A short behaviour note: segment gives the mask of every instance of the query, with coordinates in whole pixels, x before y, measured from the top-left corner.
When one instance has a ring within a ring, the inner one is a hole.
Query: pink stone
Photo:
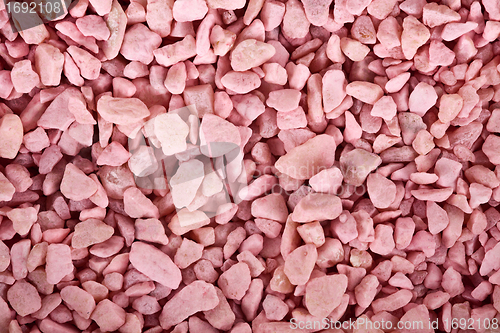
[[[153,204],[151,200],[144,195],[137,187],[132,187],[125,190],[123,199],[124,203],[124,209],[127,214],[131,217],[136,218],[159,218],[158,207]]]
[[[428,84],[424,82],[420,82],[414,89],[410,95],[409,102],[409,110],[421,116],[422,116],[433,106],[434,106],[437,100],[437,95],[434,88]]]
[[[415,17],[411,16],[406,16],[403,21],[403,31],[401,37],[401,43],[402,49],[406,59],[412,59],[415,55],[419,47],[423,45],[428,41],[430,37],[430,33],[428,29],[419,21]]]
[[[395,200],[396,196],[396,185],[390,180],[383,176],[379,173],[373,173],[368,175],[367,182],[367,190],[371,200],[373,204],[376,208],[385,208],[389,207],[391,203]]]
[[[377,313],[381,311],[393,311],[397,309],[401,308],[410,302],[412,298],[412,292],[406,289],[402,289],[386,297],[377,299],[378,300],[373,301],[371,305],[374,312]]]
[[[178,324],[192,315],[200,311],[208,311],[214,309],[219,303],[217,292],[214,286],[203,281],[198,281],[193,282],[186,286],[166,303],[159,317],[160,324],[163,329],[168,329],[173,326]]]
[[[78,287],[74,286],[67,286],[61,290],[61,296],[62,300],[78,313],[81,316],[86,319],[89,319],[96,306],[95,301],[91,294],[84,290]]]
[[[0,137],[2,137],[0,144],[0,157],[8,159],[14,159],[17,155],[23,141],[23,125],[18,115],[12,114],[5,114],[0,120]]]
[[[427,214],[429,232],[434,235],[442,231],[447,227],[449,223],[449,219],[448,215],[445,210],[438,205],[432,201],[427,201],[426,208],[426,216]]]
[[[269,219],[283,223],[285,223],[288,216],[288,210],[286,206],[285,201],[282,195],[275,193],[276,194],[271,194],[253,201],[251,207],[251,214],[255,217]]]
[[[444,123],[452,121],[459,113],[463,106],[463,100],[461,96],[457,94],[445,94],[440,98],[440,103],[438,116],[440,120]]]
[[[103,222],[96,219],[88,219],[84,221],[79,223],[75,226],[75,230],[74,234],[72,238],[72,247],[77,249],[86,247],[104,242],[112,236],[114,232],[114,229]]]
[[[391,96],[384,96],[378,100],[373,106],[370,112],[371,115],[376,117],[380,117],[386,120],[390,120],[395,116],[397,112],[397,108],[396,104]]]
[[[310,23],[316,26],[322,26],[326,24],[328,20],[328,13],[330,5],[333,0],[323,0],[319,1],[311,0],[301,0],[304,6],[304,10],[307,18]]]
[[[250,286],[251,278],[249,267],[246,263],[241,262],[234,265],[226,271],[219,277],[218,284],[224,294],[227,298],[232,299],[241,300]]]
[[[181,246],[178,248],[174,258],[174,262],[180,269],[184,269],[201,258],[203,251],[204,246],[195,242],[185,238],[182,242]]]
[[[150,218],[148,219],[137,219],[134,224],[135,230],[135,237],[140,240],[157,243],[164,245],[167,245],[169,241],[167,235],[166,237],[164,226],[158,219]]]
[[[291,283],[295,285],[303,285],[308,281],[313,269],[318,256],[317,251],[315,246],[311,244],[307,244],[297,248],[289,254],[286,258],[284,268],[284,272],[288,278]]]
[[[285,112],[289,112],[296,109],[299,105],[299,100],[300,102],[301,95],[300,91],[293,89],[283,89],[281,90],[276,90],[269,93],[269,96],[266,102],[267,106],[275,108],[278,111]]]
[[[24,208],[17,208],[13,209],[7,213],[7,217],[12,221],[14,230],[21,235],[26,235],[30,230],[32,226],[37,220],[37,210],[33,207],[28,207]]]
[[[393,230],[390,226],[382,224],[378,224],[375,228],[375,234],[374,236],[375,240],[370,243],[370,250],[375,253],[382,255],[386,255],[393,251],[395,247],[395,244],[393,236]]]
[[[265,313],[267,319],[277,321],[281,321],[285,317],[289,310],[288,305],[279,298],[269,293],[265,298],[262,303],[263,309]]]
[[[111,34],[109,29],[104,21],[101,16],[93,15],[86,15],[86,16],[78,18],[75,23],[81,33],[85,36],[91,36],[99,40],[105,41],[109,38]]]
[[[61,192],[66,198],[77,201],[87,199],[94,194],[97,190],[97,186],[94,181],[73,164],[68,162],[65,169],[61,184]]]
[[[204,18],[208,11],[208,8],[206,2],[202,0],[183,0],[179,1],[175,1],[172,10],[173,14],[173,18],[178,22],[183,22],[194,21],[199,20]]]
[[[354,292],[356,299],[357,304],[363,308],[367,308],[371,304],[375,297],[377,293],[377,287],[379,286],[379,282],[376,276],[372,274],[369,274],[364,277],[359,284],[355,287]]]
[[[460,21],[460,15],[445,5],[440,5],[436,3],[427,3],[423,8],[423,20],[424,24],[431,28],[442,25],[447,23],[452,22]]]
[[[159,64],[163,66],[168,67],[177,63],[188,59],[196,55],[196,49],[195,40],[192,35],[187,35],[184,39],[175,43],[164,46],[153,51],[154,56],[156,60]]]
[[[261,83],[259,76],[253,72],[249,71],[240,72],[230,71],[221,78],[221,82],[224,86],[226,88],[235,92],[239,94],[245,94],[260,87]]]
[[[126,321],[126,313],[124,309],[119,306],[108,299],[104,299],[98,303],[90,318],[95,321],[101,330],[105,332],[108,331],[114,331],[121,327]]]
[[[342,51],[350,60],[355,61],[362,61],[367,55],[370,51],[369,47],[363,44],[356,40],[349,38],[345,37],[340,39],[340,46]]]
[[[317,192],[332,194],[336,194],[338,190],[342,183],[343,177],[342,173],[340,169],[336,167],[332,167],[332,168],[320,171],[320,172],[309,179],[309,183],[313,189]]]
[[[478,23],[474,22],[467,22],[465,23],[447,23],[444,28],[441,34],[442,39],[446,41],[451,41],[456,39],[470,31],[474,30],[478,25]]]
[[[340,215],[342,211],[342,205],[340,199],[336,195],[321,193],[309,193],[308,195],[299,201],[292,215],[292,219],[297,222],[311,222],[317,220],[321,221],[334,219]]]
[[[100,116],[107,121],[120,125],[129,125],[141,120],[150,115],[150,113],[145,104],[137,98],[115,98],[108,96],[102,96],[97,103],[97,110]]]
[[[455,270],[450,266],[443,274],[442,282],[441,284],[444,290],[449,293],[450,297],[454,297],[463,293],[465,289],[462,280],[461,274]]]
[[[47,249],[46,264],[47,282],[51,284],[56,284],[60,282],[64,277],[73,272],[74,267],[72,261],[71,254],[71,250],[69,246],[64,244],[50,244]]]
[[[60,84],[62,69],[63,71],[64,56],[58,48],[49,44],[43,43],[38,45],[35,51],[35,67],[38,74],[39,74],[41,83],[47,86],[56,86]]]
[[[103,151],[99,156],[97,160],[97,165],[104,165],[119,166],[127,162],[131,155],[120,143],[116,142],[111,142]]]
[[[326,113],[330,112],[334,109],[340,105],[346,96],[346,83],[347,83],[344,72],[340,70],[328,70],[324,75],[322,79],[322,87],[323,105]]]
[[[40,296],[38,292],[35,287],[28,282],[23,279],[17,281],[8,289],[7,294],[7,299],[12,307],[16,312],[18,314],[22,316],[26,316],[34,313],[40,309],[42,305],[42,301]]]
[[[305,294],[305,304],[309,312],[314,316],[320,318],[324,318],[330,314],[336,307],[340,305],[342,297],[347,289],[348,280],[346,275],[340,274],[335,274],[316,278],[313,279],[307,283]]]
[[[360,81],[353,81],[346,86],[346,93],[351,96],[365,103],[373,105],[376,102],[384,95],[384,93],[381,87],[373,83]]]
[[[283,17],[282,29],[282,33],[286,36],[290,38],[304,38],[309,31],[310,24],[308,20],[302,3],[297,0],[293,0],[285,2],[286,9],[285,13]]]
[[[223,330],[226,330],[233,326],[235,319],[235,315],[232,310],[228,302],[223,293],[220,289],[216,287],[217,296],[219,300],[218,305],[214,308],[208,311],[204,311],[204,315],[208,322],[215,328]]]
[[[497,136],[493,134],[490,134],[486,139],[483,144],[482,149],[484,153],[488,158],[490,162],[496,165],[500,164],[500,137]]]
[[[423,301],[423,303],[428,309],[433,310],[439,308],[443,305],[449,300],[450,296],[448,293],[441,291],[437,291],[426,295]]]
[[[253,39],[247,39],[237,45],[233,50],[231,56],[231,67],[236,71],[245,71],[250,69],[254,67],[258,67],[270,59],[275,54],[276,50],[272,45]]]
[[[276,168],[281,172],[286,174],[295,179],[309,179],[323,169],[329,168],[333,165],[334,157],[334,152],[336,147],[335,140],[330,136],[322,133],[307,141],[303,144],[292,149],[285,155],[279,158],[275,165]]]
[[[32,65],[30,60],[22,60],[15,63],[12,69],[11,74],[11,79],[15,90],[20,93],[28,93],[40,82],[40,78],[38,74],[33,70]]]
[[[151,245],[141,242],[133,242],[130,252],[130,263],[139,271],[153,280],[163,285],[173,289],[177,289],[182,279],[180,270],[173,262],[168,255]]]
[[[83,78],[90,80],[95,80],[99,75],[101,68],[101,63],[98,59],[88,52],[80,48],[74,46],[70,46],[67,50],[68,54],[72,57],[75,63],[78,67],[80,69],[80,73]]]

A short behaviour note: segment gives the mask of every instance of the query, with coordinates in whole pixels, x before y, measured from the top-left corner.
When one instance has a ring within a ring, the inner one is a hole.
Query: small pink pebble
[[[64,244],[50,244],[47,249],[46,264],[47,282],[51,284],[56,284],[60,282],[64,277],[73,272],[74,267],[72,261],[71,254],[71,250],[69,246]]]
[[[278,111],[285,112],[289,112],[296,109],[299,105],[299,100],[300,102],[301,95],[300,91],[293,89],[284,89],[280,90],[276,90],[271,92],[266,102],[267,106],[275,108]]]
[[[72,163],[68,163],[66,166],[61,184],[61,191],[65,197],[77,201],[87,199],[94,194],[97,190],[97,186],[93,180],[82,172],[82,171]]]
[[[426,206],[426,212],[428,223],[428,228],[430,233],[434,235],[442,231],[448,226],[450,221],[447,212],[436,203],[432,201],[427,201]]]
[[[89,319],[96,306],[94,298],[86,291],[78,287],[74,286],[67,286],[61,290],[61,296],[62,300],[66,303],[73,309],[81,316],[86,319]]]
[[[158,243],[163,245],[167,245],[169,241],[167,236],[166,236],[164,227],[160,221],[151,217],[150,219],[137,219],[134,224],[135,228],[135,236],[137,239],[151,242]]]
[[[173,289],[177,289],[182,279],[180,270],[174,263],[170,257],[153,246],[142,242],[134,242],[131,247],[130,256],[130,263],[139,271],[153,280],[163,285]]]
[[[402,289],[390,295],[382,298],[379,298],[372,302],[371,306],[374,312],[377,313],[383,311],[394,311],[401,308],[406,305],[410,302],[413,296],[412,292],[406,289]]]
[[[442,25],[446,23],[460,21],[460,15],[445,5],[439,5],[435,3],[427,3],[423,8],[423,20],[424,24],[431,28]]]
[[[43,44],[38,45],[35,51],[35,66],[36,70],[39,74],[41,83],[47,86],[56,86],[60,84],[61,78],[61,74],[63,69],[64,61],[64,55],[59,49],[52,45],[45,43],[41,43]]]
[[[336,218],[342,213],[342,205],[340,199],[336,195],[321,193],[311,193],[301,199],[295,208],[291,218],[297,222],[311,222],[317,220],[321,221],[326,220],[331,220]]]
[[[332,312],[336,307],[340,305],[342,297],[346,290],[348,281],[347,276],[340,274],[336,274],[315,278],[307,283],[305,295],[305,304],[309,312],[316,317],[323,318]]]
[[[24,93],[29,93],[35,86],[39,84],[40,78],[38,74],[33,70],[32,65],[30,60],[22,60],[15,63],[12,69],[11,74],[11,78],[14,88],[17,92]]]
[[[123,199],[125,212],[131,217],[136,218],[159,218],[159,212],[157,206],[154,205],[151,200],[144,195],[137,187],[132,187],[124,191],[124,197]]]
[[[245,71],[250,69],[254,67],[258,67],[270,59],[276,52],[275,48],[271,45],[254,39],[246,39],[235,47],[232,52],[231,63],[231,67],[236,71]]]
[[[380,117],[386,120],[390,120],[396,115],[397,111],[397,106],[392,97],[388,96],[384,96],[378,100],[373,106],[370,113],[371,115],[376,117]]]
[[[274,166],[280,171],[296,179],[309,179],[324,168],[329,168],[333,165],[334,159],[334,153],[336,146],[334,138],[326,134],[321,134],[290,150],[287,154],[280,157]]]
[[[97,323],[102,332],[106,332],[118,330],[126,321],[126,313],[124,309],[106,298],[98,303],[90,318]]]
[[[369,47],[363,44],[356,40],[349,38],[345,37],[340,40],[340,46],[342,51],[350,60],[355,61],[362,61],[367,55],[370,51]]]
[[[441,285],[446,292],[449,293],[450,297],[454,297],[464,292],[465,289],[462,280],[461,274],[455,270],[450,266],[443,274],[442,281]]]
[[[303,285],[308,281],[313,269],[318,256],[317,251],[315,246],[311,244],[307,244],[299,247],[290,253],[286,258],[284,268],[284,272],[291,283],[295,285]]]
[[[77,249],[84,248],[92,245],[101,243],[107,240],[112,236],[114,232],[114,228],[108,225],[103,222],[96,219],[88,219],[84,221],[76,224],[74,233],[71,241],[72,247]]]
[[[203,281],[198,280],[191,283],[183,288],[173,297],[166,303],[159,317],[160,324],[163,329],[168,329],[173,326],[178,324],[192,315],[200,311],[206,311],[214,309],[219,303],[216,290],[214,286]]]
[[[249,71],[240,72],[230,71],[221,78],[221,82],[224,86],[226,88],[239,94],[245,94],[260,87],[261,83],[259,76],[253,72]]]
[[[401,45],[403,53],[407,59],[412,59],[415,55],[419,47],[423,45],[428,41],[430,37],[430,33],[427,27],[419,21],[413,16],[406,16],[403,21],[403,31],[401,37]]]
[[[374,235],[375,239],[370,245],[370,250],[375,253],[382,255],[386,255],[390,253],[395,247],[395,243],[393,237],[393,231],[391,227],[387,225],[382,224],[378,224],[375,228],[375,233]]]
[[[0,157],[8,159],[14,159],[18,153],[22,143],[23,139],[23,126],[21,120],[18,115],[12,114],[5,114],[0,120],[0,136],[2,139],[0,143]]]
[[[98,59],[88,52],[84,50],[74,46],[70,46],[67,50],[80,70],[80,73],[83,78],[90,80],[96,80],[99,74],[101,67],[101,63]]]
[[[199,20],[204,18],[208,11],[208,8],[206,2],[202,0],[180,0],[173,3],[172,13],[173,11],[173,18],[178,22],[187,22]]]
[[[107,40],[110,36],[110,31],[103,19],[99,16],[95,15],[87,15],[77,19],[75,23],[81,33],[85,36],[91,36],[99,40]]]
[[[348,84],[346,88],[346,93],[351,96],[365,103],[373,105],[376,102],[384,95],[383,91],[381,87],[373,83],[361,81],[355,81]]]
[[[377,293],[377,289],[379,285],[379,282],[376,276],[371,274],[369,274],[364,277],[359,284],[355,287],[354,291],[357,304],[363,308],[367,308],[371,304],[375,297]]]
[[[463,100],[461,96],[457,94],[445,94],[440,98],[440,103],[438,116],[440,120],[444,123],[452,121],[459,113],[463,106]]]
[[[379,173],[373,173],[368,175],[367,182],[367,190],[371,200],[373,204],[376,208],[385,208],[389,207],[391,203],[395,200],[396,196],[396,185],[390,180],[383,176]]]
[[[132,304],[132,307],[140,313],[144,314],[145,315],[150,315],[154,314],[158,312],[162,309],[156,298],[152,296],[146,295],[142,295],[134,300]]]
[[[178,249],[175,255],[174,260],[175,263],[179,268],[184,269],[201,258],[203,250],[203,245],[197,243],[193,241],[184,238],[181,245]]]
[[[219,277],[218,284],[224,294],[227,298],[232,299],[241,300],[250,286],[251,278],[249,267],[246,263],[241,262],[234,265],[226,271]]]
[[[490,134],[486,139],[483,144],[482,149],[484,153],[488,158],[490,162],[496,165],[500,164],[500,150],[499,152],[500,144],[500,137],[493,134]]]
[[[410,279],[404,274],[400,272],[396,272],[388,281],[388,284],[392,286],[400,288],[408,289],[410,290],[414,288],[414,287]]]
[[[96,161],[97,165],[103,165],[120,166],[128,161],[131,155],[129,151],[124,148],[120,143],[113,141],[103,150]]]
[[[423,301],[423,303],[428,309],[433,310],[440,308],[442,306],[449,300],[450,296],[448,293],[441,291],[437,291],[426,295]]]
[[[7,217],[12,221],[14,230],[21,235],[26,235],[30,230],[32,226],[37,220],[37,210],[33,207],[27,207],[25,208],[16,208],[7,213]]]
[[[236,317],[223,293],[219,288],[215,287],[215,288],[219,301],[218,305],[214,308],[208,311],[204,311],[204,315],[207,321],[215,328],[222,330],[227,330],[232,327],[235,321]]]
[[[286,315],[289,311],[288,305],[279,298],[273,295],[268,294],[263,301],[262,305],[267,319],[277,321],[281,321]]]
[[[7,299],[12,307],[18,314],[22,316],[26,316],[34,313],[40,309],[42,305],[42,301],[40,296],[38,292],[34,286],[28,282],[23,279],[17,281],[8,289],[7,294]]]
[[[29,250],[31,243],[28,239],[24,239],[13,244],[10,253],[12,268],[12,273],[13,277],[17,280],[21,279],[26,278],[28,273],[27,268],[27,259],[29,254]]]
[[[284,85],[286,84],[288,79],[288,75],[287,70],[277,63],[265,63],[263,66],[263,70],[265,74],[264,81],[271,83],[280,85]]]

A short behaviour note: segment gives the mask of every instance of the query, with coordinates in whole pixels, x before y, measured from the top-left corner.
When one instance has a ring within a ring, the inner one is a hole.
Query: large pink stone
[[[292,149],[285,155],[279,158],[275,165],[276,168],[281,172],[295,179],[308,179],[323,170],[332,167],[335,157],[336,144],[334,138],[331,136],[326,134],[322,134],[314,137],[303,144]]]

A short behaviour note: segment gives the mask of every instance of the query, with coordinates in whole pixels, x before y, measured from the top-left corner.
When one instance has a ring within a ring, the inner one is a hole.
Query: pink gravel
[[[4,1],[0,3],[0,333],[147,332],[197,333],[202,332],[258,333],[317,332],[345,333],[500,332],[500,1],[350,0],[80,0],[55,19],[19,32],[13,31]],[[408,323],[422,327],[408,329]]]

